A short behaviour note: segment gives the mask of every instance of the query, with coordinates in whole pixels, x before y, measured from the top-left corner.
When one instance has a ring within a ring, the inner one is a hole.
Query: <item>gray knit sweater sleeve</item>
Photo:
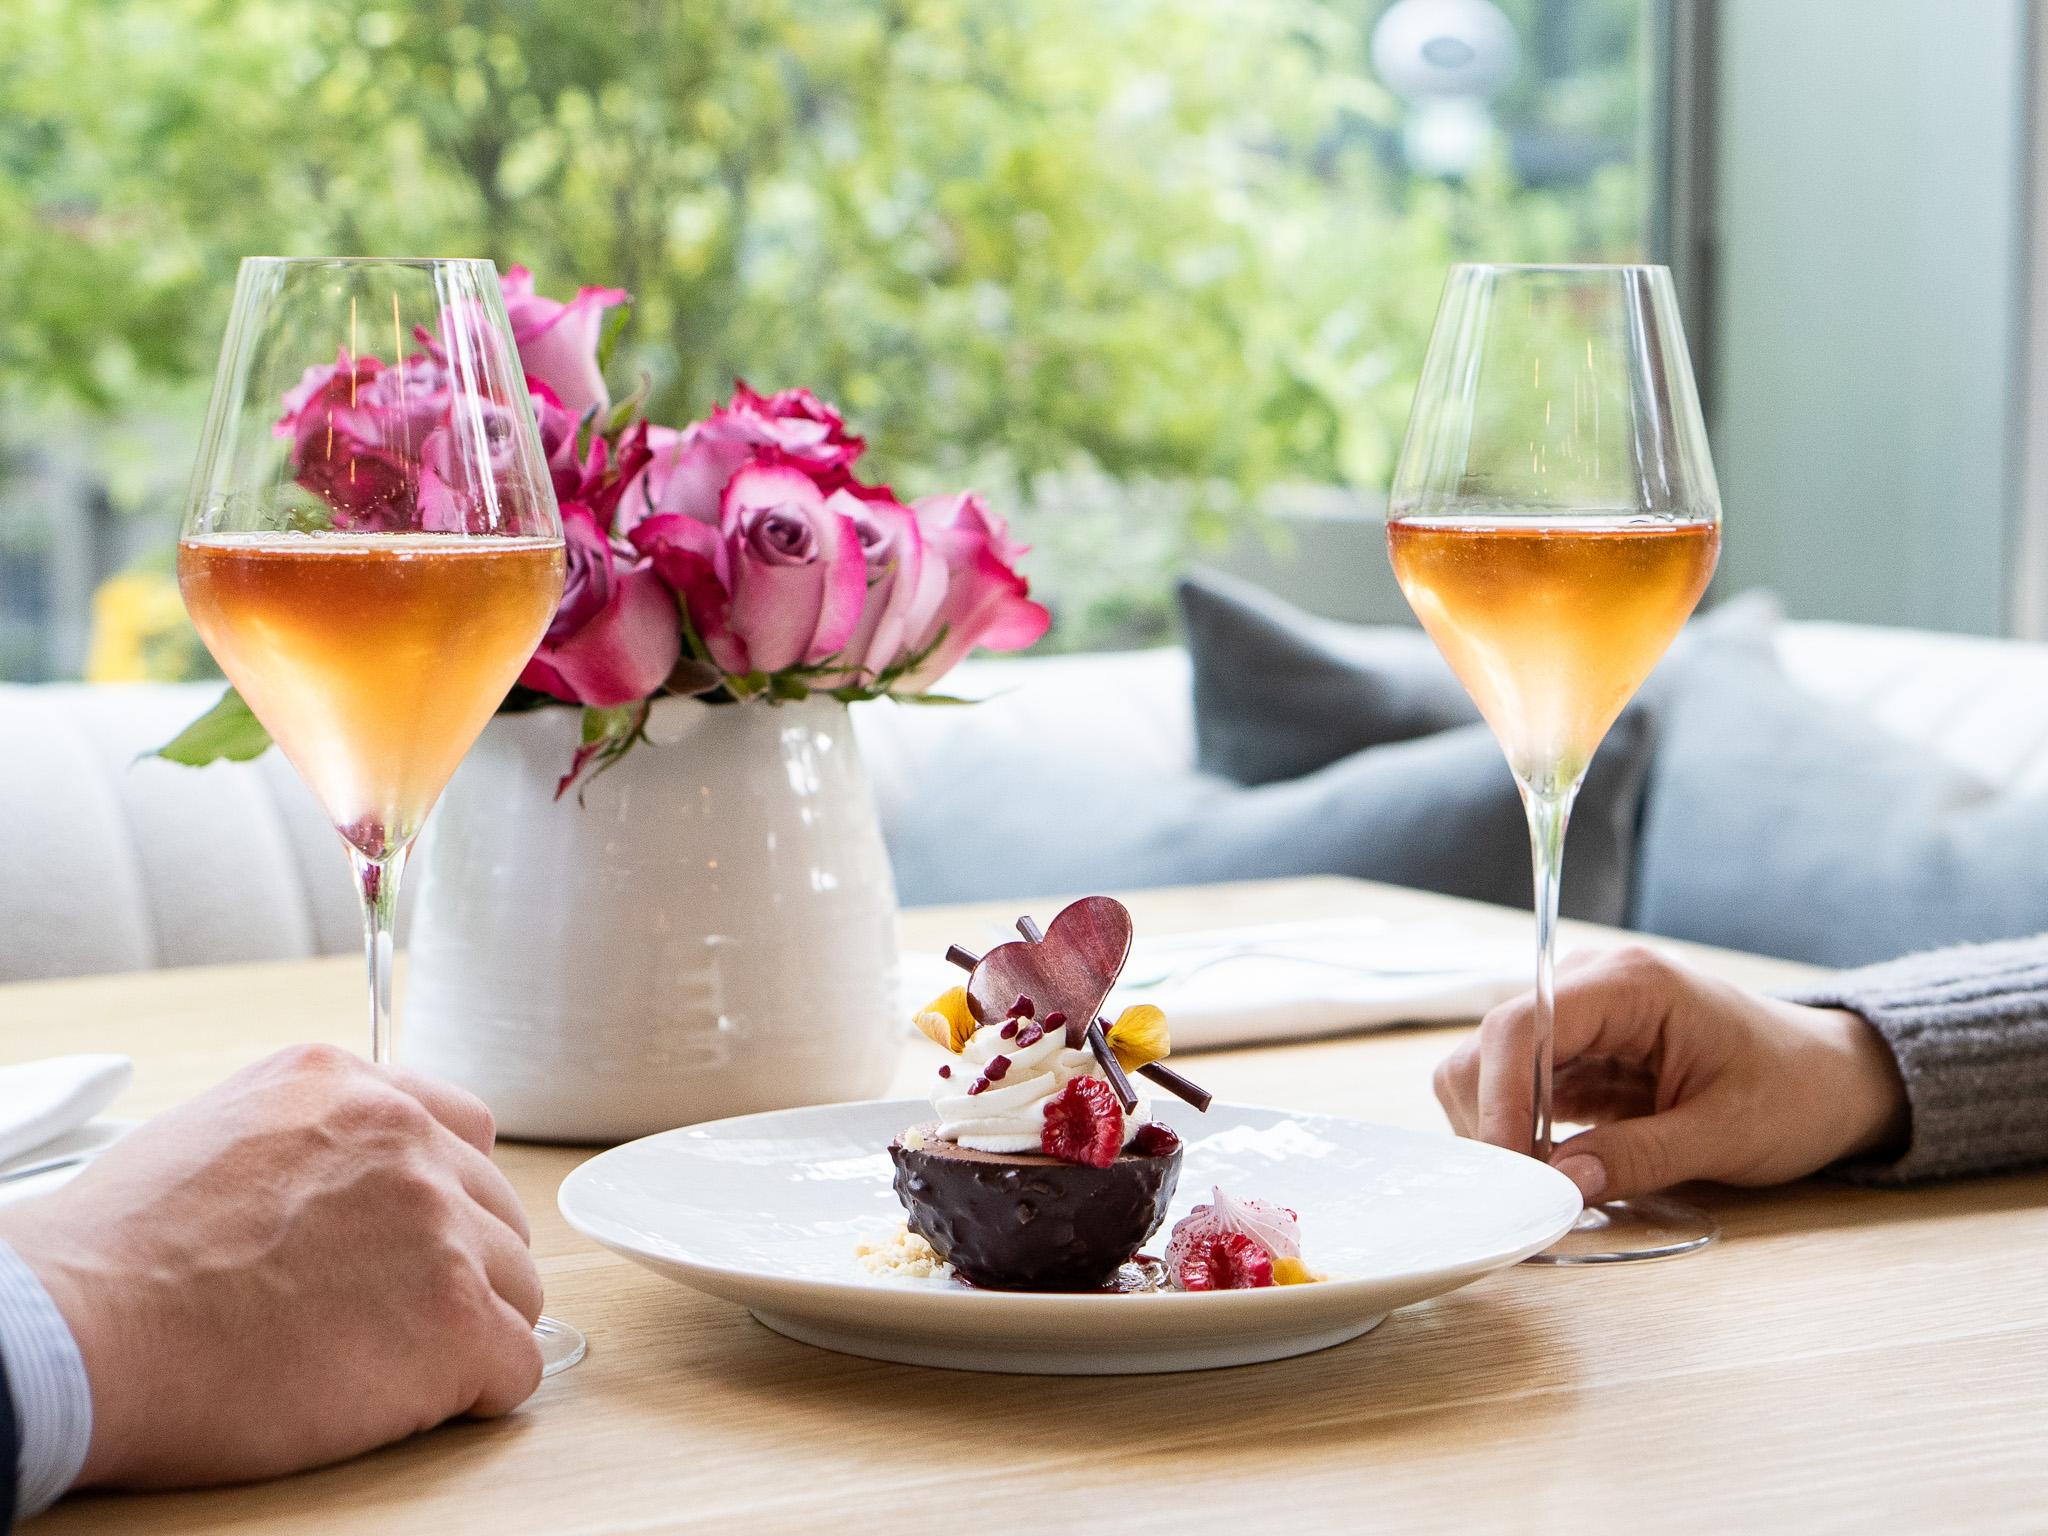
[[[1891,1184],[2048,1164],[2048,934],[2030,939],[1934,951],[1838,975],[1814,987],[1781,994],[1796,1003],[1851,1009],[1868,1019],[1889,1045],[1900,1068],[1911,1107],[1911,1135],[1904,1156],[1840,1164],[1832,1172],[1863,1182]]]

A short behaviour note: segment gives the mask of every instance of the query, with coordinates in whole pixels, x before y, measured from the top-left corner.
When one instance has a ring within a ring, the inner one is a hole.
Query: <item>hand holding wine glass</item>
[[[1911,1116],[1897,1059],[1870,1023],[1849,1010],[1806,1006],[1751,994],[1639,945],[1619,949],[1575,952],[1558,964],[1555,1105],[1559,1117],[1592,1127],[1557,1146],[1554,1163],[1594,1202],[1637,1197],[1687,1179],[1709,1179],[1742,1186],[1767,1186],[1802,1177],[1839,1160],[1904,1146]],[[1526,1133],[1528,1107],[1525,1077],[1512,1063],[1526,1060],[1535,999],[1526,995],[1499,1005],[1436,1070],[1436,1095],[1458,1134],[1501,1143]]]
[[[322,804],[347,845],[364,909],[373,1062],[392,1061],[392,919],[406,856],[435,799],[540,642],[563,591],[564,534],[495,269],[489,261],[253,260],[243,262],[180,539],[180,590],[201,636],[229,679]],[[544,1317],[535,1330],[556,1368],[581,1355],[581,1336]]]
[[[1669,275],[1665,268],[1456,266],[1448,278],[1389,501],[1388,553],[1405,596],[1496,734],[1522,793],[1532,836],[1538,953],[1534,1002],[1519,1052],[1530,1115],[1515,1141],[1544,1161],[1551,1157],[1555,930],[1563,847],[1572,802],[1599,742],[1690,615],[1712,576],[1720,545],[1720,501]],[[1595,1209],[1549,1262],[1588,1262],[1671,1253],[1705,1244],[1716,1229],[1703,1214],[1668,1200],[1647,1199]]]

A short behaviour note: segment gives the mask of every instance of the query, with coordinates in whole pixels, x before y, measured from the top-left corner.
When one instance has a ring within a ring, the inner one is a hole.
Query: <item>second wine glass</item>
[[[1551,1157],[1555,934],[1565,835],[1573,800],[1602,738],[1668,647],[1704,592],[1719,558],[1721,505],[1669,272],[1654,266],[1530,267],[1467,265],[1452,268],[1437,317],[1388,506],[1388,554],[1408,602],[1493,729],[1521,791],[1531,832],[1537,943],[1535,1027],[1527,1046],[1530,1154]],[[1718,1230],[1707,1215],[1665,1196],[1592,1206],[1572,1235],[1535,1262],[1582,1263],[1663,1256],[1703,1246]]]

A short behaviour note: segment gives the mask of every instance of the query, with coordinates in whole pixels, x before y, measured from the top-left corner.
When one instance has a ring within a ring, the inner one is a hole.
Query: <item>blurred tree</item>
[[[1633,162],[1613,162],[1573,185],[1534,191],[1516,182],[1504,143],[1489,168],[1456,182],[1410,179],[1398,164],[1399,106],[1370,75],[1366,38],[1384,0],[625,0],[608,8],[557,0],[13,0],[0,11],[0,280],[12,301],[0,323],[0,391],[17,399],[54,392],[115,410],[208,374],[237,260],[246,253],[481,254],[534,267],[545,292],[598,282],[630,288],[638,303],[614,367],[621,392],[646,372],[657,420],[701,415],[742,375],[764,390],[801,382],[844,405],[873,443],[866,469],[910,493],[975,482],[1054,545],[1036,571],[1069,646],[1158,631],[1170,564],[1250,515],[1265,486],[1304,479],[1375,489],[1389,476],[1445,265],[1456,259],[1616,259],[1637,250],[1641,216]],[[1631,124],[1636,0],[1582,0],[1605,73],[1571,78],[1525,69],[1515,109],[1531,120]],[[1526,34],[1557,30],[1558,0],[1508,4]],[[1134,489],[1125,508],[1106,504],[1101,478]],[[1145,509],[1151,537],[1127,538],[1133,508]]]

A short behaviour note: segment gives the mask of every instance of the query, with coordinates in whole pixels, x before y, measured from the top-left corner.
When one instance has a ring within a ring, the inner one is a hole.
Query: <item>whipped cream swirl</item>
[[[981,1025],[950,1064],[951,1074],[938,1080],[929,1098],[938,1114],[940,1136],[965,1148],[998,1153],[1040,1152],[1046,1104],[1069,1081],[1080,1076],[1107,1077],[1090,1050],[1066,1048],[1064,1028],[1053,1029],[1031,1044],[1019,1047],[1015,1038],[1003,1039],[1002,1026],[1014,1022],[1024,1034],[1032,1021],[1020,1019]],[[1123,1119],[1122,1143],[1127,1146],[1149,1114],[1149,1103],[1135,1080],[1138,1103]],[[969,1091],[985,1077],[990,1079],[979,1093]],[[990,1078],[998,1057],[1005,1064]]]

